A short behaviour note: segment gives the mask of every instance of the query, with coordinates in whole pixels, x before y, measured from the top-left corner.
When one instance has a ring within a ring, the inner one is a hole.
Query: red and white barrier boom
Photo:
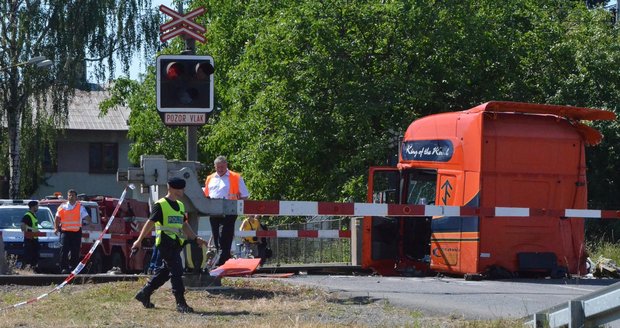
[[[576,218],[620,219],[620,210],[571,209],[554,209],[511,207],[493,207],[487,208],[456,206],[424,205],[394,204],[360,203],[315,202],[303,201],[266,201],[238,200],[237,205],[237,215],[296,216],[384,216],[403,217],[418,216],[422,217],[433,216],[458,216],[515,217],[548,216],[553,217]]]

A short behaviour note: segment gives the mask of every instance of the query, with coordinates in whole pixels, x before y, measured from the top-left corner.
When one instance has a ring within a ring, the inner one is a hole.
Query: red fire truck
[[[136,254],[130,258],[132,244],[136,239],[149,216],[149,208],[148,203],[132,199],[125,199],[115,217],[107,232],[103,237],[101,242],[85,269],[90,273],[106,272],[113,268],[118,268],[124,273],[144,272],[150,260],[154,243],[154,237],[146,237],[143,242],[143,248]],[[118,203],[118,199],[104,196],[90,196],[78,195],[80,201],[88,210],[92,220],[91,224],[84,224],[83,229],[81,256],[85,255],[99,237],[111,218],[113,212]],[[49,207],[55,215],[59,205],[67,201],[57,196],[52,196],[40,201],[40,205]]]

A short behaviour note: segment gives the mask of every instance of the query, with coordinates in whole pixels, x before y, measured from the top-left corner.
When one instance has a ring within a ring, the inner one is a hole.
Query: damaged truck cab
[[[584,120],[613,120],[616,116],[611,112],[595,109],[511,102],[489,102],[465,111],[436,114],[414,121],[405,132],[401,145],[397,167],[374,167],[370,169],[367,202],[382,203],[440,205],[479,208],[513,207],[544,209],[586,209],[587,205],[585,146],[598,144],[603,138],[598,131],[580,122]],[[558,275],[585,273],[584,220],[545,215],[495,217],[488,213],[477,212],[471,216],[402,217],[367,217],[363,220],[362,267],[372,269],[383,275],[406,274],[424,274],[430,271],[469,276],[480,276],[495,271],[511,274],[542,273]]]

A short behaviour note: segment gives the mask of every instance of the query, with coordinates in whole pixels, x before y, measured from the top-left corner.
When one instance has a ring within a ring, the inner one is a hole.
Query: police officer
[[[38,237],[36,234],[38,231],[38,220],[36,214],[38,210],[38,203],[35,199],[27,203],[29,208],[29,209],[22,218],[21,225],[21,229],[24,233],[24,254],[22,262],[24,266],[29,265],[35,270],[38,262],[40,246],[38,241]]]
[[[168,182],[168,194],[153,205],[151,217],[144,226],[137,240],[133,243],[132,250],[139,250],[144,237],[150,234],[154,226],[156,230],[156,246],[159,250],[162,261],[162,265],[156,268],[154,274],[142,289],[136,294],[135,299],[141,302],[145,308],[153,308],[154,304],[149,300],[152,293],[170,279],[172,287],[172,292],[176,300],[177,311],[183,313],[190,313],[194,311],[186,302],[184,295],[185,289],[182,279],[183,270],[180,253],[187,240],[202,245],[206,245],[206,241],[195,234],[189,224],[183,203],[179,200],[184,194],[185,180],[178,178],[171,178]]]
[[[61,273],[65,274],[70,272],[71,268],[75,268],[79,262],[80,258],[80,252],[82,236],[82,222],[89,224],[91,223],[91,218],[87,210],[77,199],[77,192],[73,189],[69,189],[67,193],[67,201],[59,206],[55,218],[54,231],[56,234],[60,233],[61,252],[60,253],[60,263]]]

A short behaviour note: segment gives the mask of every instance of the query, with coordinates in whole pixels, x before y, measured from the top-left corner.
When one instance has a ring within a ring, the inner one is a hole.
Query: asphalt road
[[[419,278],[399,277],[298,275],[286,280],[291,283],[321,287],[344,296],[372,302],[387,299],[391,304],[421,311],[426,315],[435,316],[455,316],[472,319],[520,318],[548,308],[594,291],[620,281],[615,279],[537,279],[467,281],[462,278],[430,277]]]

